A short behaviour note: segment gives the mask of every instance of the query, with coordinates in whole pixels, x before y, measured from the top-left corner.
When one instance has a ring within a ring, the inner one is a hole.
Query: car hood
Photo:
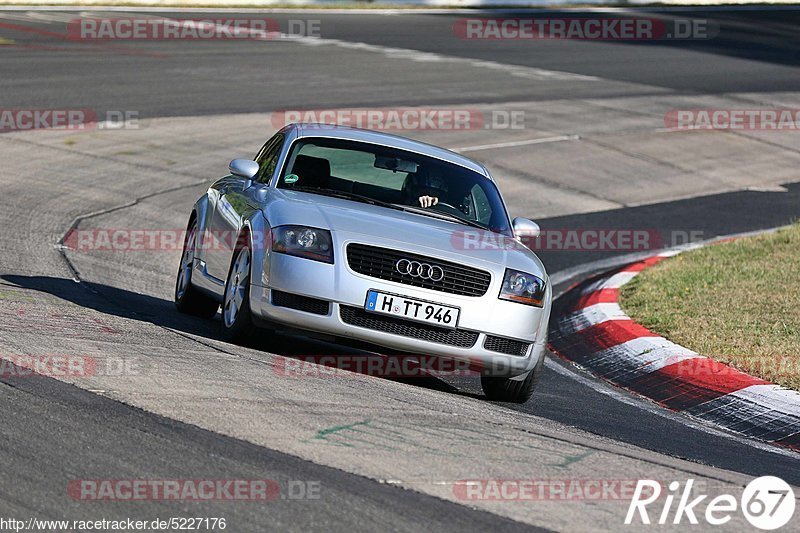
[[[399,249],[472,265],[501,266],[524,271],[545,278],[545,269],[538,257],[518,241],[509,237],[461,224],[418,214],[342,199],[308,193],[275,189],[270,201],[263,206],[264,214],[272,227],[283,225],[302,225],[332,230],[337,247],[348,242],[358,242]]]

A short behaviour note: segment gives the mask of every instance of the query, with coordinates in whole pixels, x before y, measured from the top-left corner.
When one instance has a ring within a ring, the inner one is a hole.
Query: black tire
[[[222,339],[228,342],[240,344],[249,342],[253,337],[256,326],[253,321],[250,305],[250,278],[252,253],[246,240],[242,239],[238,244],[234,253],[226,280],[222,308]],[[243,286],[240,292],[241,302],[237,307],[235,318],[231,322],[226,311],[230,304],[229,295],[232,283]],[[248,255],[248,263],[246,269],[246,277],[242,277],[242,272],[235,272],[243,253]]]
[[[543,353],[540,359],[524,380],[513,380],[508,378],[489,376],[481,376],[481,385],[487,400],[514,403],[524,403],[528,401],[532,395],[534,390],[538,383],[543,370],[545,356]]]
[[[194,260],[194,252],[196,245],[197,223],[194,219],[187,230],[177,276],[174,297],[176,307],[179,312],[204,318],[213,318],[219,307],[218,302],[201,292],[192,285],[191,280],[193,271],[191,267]]]

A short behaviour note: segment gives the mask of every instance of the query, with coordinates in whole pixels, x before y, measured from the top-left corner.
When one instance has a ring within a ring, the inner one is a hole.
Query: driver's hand
[[[426,196],[419,197],[419,202],[422,208],[427,208],[438,204],[438,197]]]

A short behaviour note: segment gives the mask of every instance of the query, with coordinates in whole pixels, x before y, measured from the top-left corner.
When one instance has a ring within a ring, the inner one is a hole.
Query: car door
[[[259,208],[252,195],[253,189],[269,182],[268,172],[273,171],[283,143],[283,134],[277,134],[264,145],[255,159],[259,164],[259,173],[255,180],[255,187],[253,181],[230,175],[218,181],[212,188],[217,198],[209,220],[207,237],[212,246],[205,253],[207,273],[218,281],[224,281],[227,276],[238,236],[244,220],[255,209]]]

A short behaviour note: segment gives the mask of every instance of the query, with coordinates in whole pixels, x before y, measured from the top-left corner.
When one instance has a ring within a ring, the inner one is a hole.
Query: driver
[[[423,208],[428,208],[437,205],[441,197],[446,199],[448,192],[448,185],[445,180],[438,176],[432,176],[417,174],[415,175],[409,175],[409,182],[406,188],[409,202],[414,205],[418,205]]]

